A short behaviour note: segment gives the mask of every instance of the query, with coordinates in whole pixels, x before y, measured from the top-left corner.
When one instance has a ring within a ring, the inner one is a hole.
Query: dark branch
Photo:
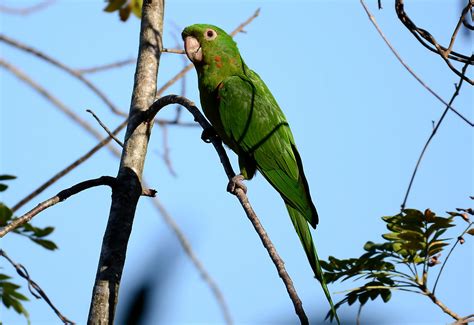
[[[456,86],[455,91],[451,98],[451,99],[431,133],[422,150],[419,157],[414,169],[403,201],[401,205],[402,212],[405,208],[410,192],[413,183],[418,169],[422,159],[431,141],[434,137],[436,133],[444,119],[446,115],[449,110],[449,108],[459,93],[459,91],[465,79],[461,77],[459,82]],[[466,71],[468,64],[465,64],[462,70],[463,76]]]
[[[286,271],[283,260],[282,260],[259,220],[251,205],[245,192],[240,188],[236,188],[233,194],[237,197],[250,221],[254,227],[277,270],[279,275],[282,280],[293,303],[296,313],[300,320],[301,324],[308,324],[308,320],[296,291],[293,285],[291,278]],[[137,116],[137,120],[131,122],[132,125],[137,125],[144,122],[153,120],[157,113],[164,107],[171,104],[179,104],[185,107],[193,116],[195,121],[199,123],[204,130],[213,128],[200,112],[193,102],[183,97],[175,95],[168,95],[159,99],[141,116]],[[218,154],[227,176],[230,181],[235,175],[226,152],[223,146],[220,138],[216,135],[212,135],[208,138],[213,145]]]
[[[20,264],[13,261],[6,253],[3,249],[0,249],[0,256],[3,256],[16,270],[18,274],[22,277],[27,280],[29,290],[35,298],[42,298],[49,305],[64,324],[76,324],[67,318],[56,308],[47,295],[37,283],[31,279],[28,272],[24,266]]]

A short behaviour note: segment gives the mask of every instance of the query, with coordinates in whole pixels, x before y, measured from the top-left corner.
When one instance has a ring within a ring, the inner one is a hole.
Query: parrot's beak
[[[185,51],[188,58],[194,63],[201,62],[203,58],[202,54],[202,50],[201,46],[199,42],[195,37],[191,36],[187,36],[184,41],[185,43]]]

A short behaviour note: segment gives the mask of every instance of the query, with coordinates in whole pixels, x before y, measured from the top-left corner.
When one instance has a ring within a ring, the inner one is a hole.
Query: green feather
[[[338,320],[331,297],[326,284],[309,228],[309,223],[314,229],[318,221],[318,215],[311,198],[309,187],[304,174],[302,161],[297,150],[293,136],[283,113],[270,91],[260,77],[246,66],[233,39],[219,28],[211,25],[193,25],[185,29],[182,34],[183,38],[192,37],[198,41],[203,55],[199,61],[194,61],[198,76],[201,103],[205,114],[225,144],[238,154],[241,173],[245,178],[250,179],[254,176],[256,170],[260,171],[265,178],[280,194],[285,203],[292,222],[299,237],[315,276],[320,282],[327,299]],[[218,35],[210,40],[208,35],[210,29]]]

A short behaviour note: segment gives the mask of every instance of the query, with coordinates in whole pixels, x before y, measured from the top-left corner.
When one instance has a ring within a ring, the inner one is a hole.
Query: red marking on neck
[[[221,62],[221,56],[217,55],[214,57],[214,58],[216,62]]]

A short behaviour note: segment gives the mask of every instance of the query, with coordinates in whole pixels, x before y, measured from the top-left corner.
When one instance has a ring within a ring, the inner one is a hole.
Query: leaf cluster
[[[143,0],[108,0],[108,4],[104,9],[104,11],[109,12],[113,12],[117,11],[119,15],[120,20],[126,22],[132,12],[136,17],[141,18]]]
[[[384,241],[380,243],[375,243],[371,241],[366,242],[363,248],[365,252],[357,258],[340,259],[330,256],[327,261],[322,260],[321,265],[325,272],[324,277],[328,283],[339,281],[343,282],[349,279],[355,281],[363,279],[367,281],[363,286],[348,290],[344,298],[335,305],[336,309],[346,303],[351,306],[358,300],[362,307],[369,299],[374,300],[379,297],[386,303],[390,300],[392,291],[397,290],[414,292],[419,293],[425,289],[427,285],[429,269],[440,263],[439,258],[444,249],[453,238],[443,238],[443,234],[450,228],[454,226],[454,219],[459,216],[469,223],[466,211],[471,214],[467,209],[460,209],[456,212],[449,212],[446,217],[438,216],[428,209],[423,212],[415,209],[405,209],[401,213],[391,216],[382,217],[389,232],[382,235]],[[332,320],[335,315],[330,311],[327,316]],[[421,266],[422,271],[420,275],[417,269]],[[465,232],[470,234],[471,229]]]
[[[10,282],[11,277],[0,272],[0,296],[5,307],[12,308],[17,312],[25,316],[29,321],[29,314],[21,302],[29,299],[17,291],[20,287],[20,285]],[[49,250],[54,250],[58,248],[54,242],[45,238],[54,231],[54,227],[49,227],[41,228],[33,226],[29,224],[25,224],[12,231],[13,232],[28,238],[35,243]],[[3,227],[14,219],[13,213],[10,208],[6,206],[3,202],[0,202],[0,227]],[[10,175],[0,175],[0,192],[4,191],[9,187],[2,182],[15,179],[17,177]]]

